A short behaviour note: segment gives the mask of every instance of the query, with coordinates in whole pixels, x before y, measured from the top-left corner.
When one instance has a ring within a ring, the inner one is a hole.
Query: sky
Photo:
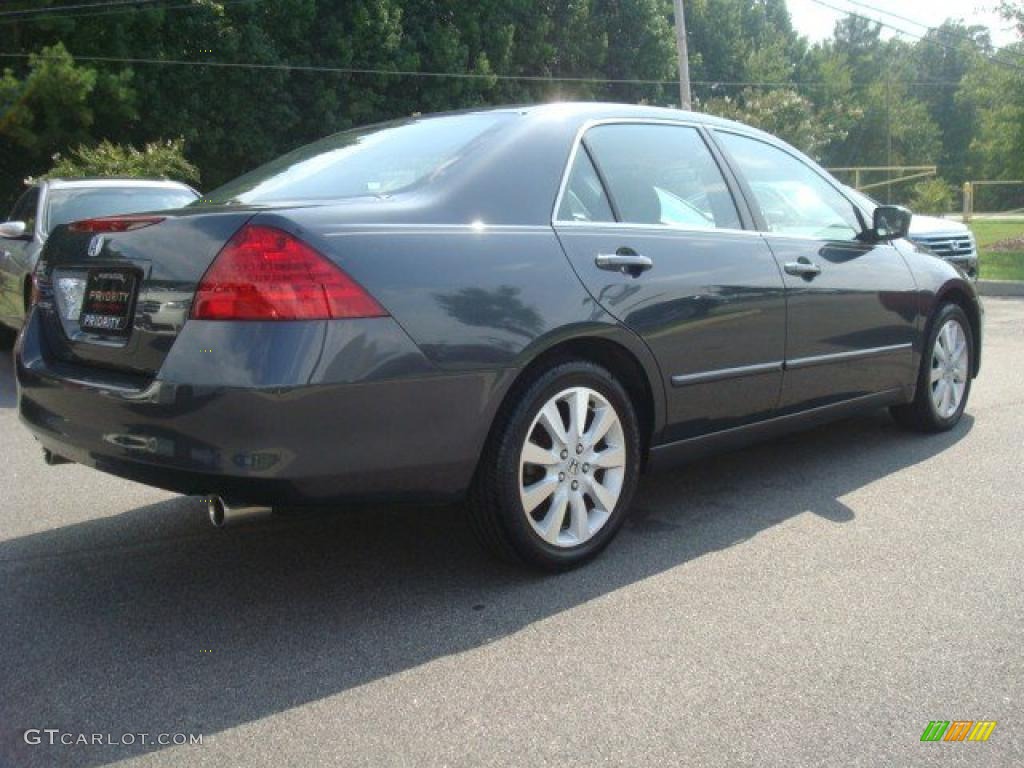
[[[916,34],[924,34],[928,27],[938,26],[947,18],[967,19],[971,23],[989,26],[993,41],[998,47],[1017,40],[1016,34],[992,8],[997,5],[997,0],[854,0],[822,0],[828,4],[883,21]],[[799,33],[807,36],[813,41],[821,40],[831,34],[836,20],[844,15],[811,0],[786,0],[795,27]],[[881,11],[887,11],[919,23],[915,24],[887,15]],[[895,33],[883,29],[883,35],[887,37]],[[872,6],[880,10],[873,10],[865,6]],[[910,41],[914,38],[902,36]]]

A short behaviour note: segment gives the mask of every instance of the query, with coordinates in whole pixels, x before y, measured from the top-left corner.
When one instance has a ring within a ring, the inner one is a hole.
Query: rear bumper
[[[186,494],[216,494],[243,502],[265,504],[318,504],[354,499],[456,498],[468,487],[484,439],[499,372],[443,374],[417,366],[403,366],[413,374],[395,377],[345,368],[344,380],[263,387],[181,384],[160,378],[135,386],[94,369],[78,369],[54,360],[48,353],[37,311],[32,313],[16,349],[19,414],[44,448],[73,461],[146,484]],[[360,345],[409,344],[403,354],[420,354],[389,319],[382,319],[360,336]]]

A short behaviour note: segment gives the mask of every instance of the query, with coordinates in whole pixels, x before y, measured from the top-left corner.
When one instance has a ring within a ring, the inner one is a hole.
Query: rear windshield
[[[386,196],[439,178],[512,117],[512,113],[491,112],[409,120],[342,132],[295,150],[228,183],[202,198],[202,203],[256,204],[366,196]]]
[[[197,195],[186,189],[148,188],[82,188],[53,189],[48,193],[46,227],[50,233],[56,226],[84,219],[111,215],[136,213],[185,207],[195,199]]]

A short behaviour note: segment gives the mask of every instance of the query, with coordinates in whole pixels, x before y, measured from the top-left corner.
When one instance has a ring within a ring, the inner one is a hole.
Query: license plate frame
[[[130,334],[138,284],[138,276],[134,270],[121,268],[98,268],[89,270],[78,323],[81,330],[91,333],[123,337]]]

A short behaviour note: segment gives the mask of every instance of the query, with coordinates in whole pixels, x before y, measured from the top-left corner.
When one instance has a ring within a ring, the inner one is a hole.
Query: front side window
[[[30,234],[34,231],[39,197],[39,188],[34,186],[27,190],[19,199],[16,203],[10,215],[10,221],[21,221],[25,223],[26,227],[26,234]]]
[[[818,173],[796,157],[765,142],[731,133],[721,132],[718,137],[748,183],[770,232],[781,234],[836,240],[855,240],[861,230],[853,205]]]
[[[595,127],[588,131],[584,140],[605,179],[621,221],[628,223],[675,226],[691,229],[742,228],[733,199],[718,166],[698,130],[687,126],[643,124],[616,124]]]

